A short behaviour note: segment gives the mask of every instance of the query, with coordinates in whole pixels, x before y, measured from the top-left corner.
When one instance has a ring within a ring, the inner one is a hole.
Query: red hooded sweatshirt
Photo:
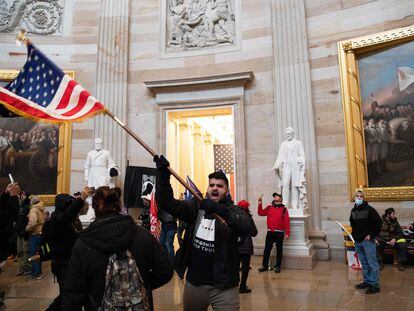
[[[258,216],[267,216],[267,226],[269,231],[284,230],[285,236],[288,237],[290,236],[290,221],[289,214],[287,209],[283,204],[278,207],[270,204],[263,208],[261,201],[259,201],[258,208]]]

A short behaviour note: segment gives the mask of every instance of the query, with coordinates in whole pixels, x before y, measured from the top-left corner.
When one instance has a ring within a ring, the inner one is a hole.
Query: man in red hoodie
[[[277,254],[274,269],[275,273],[280,273],[283,250],[283,242],[284,238],[288,239],[290,234],[290,220],[288,210],[283,204],[281,194],[273,193],[274,201],[263,209],[262,202],[263,193],[258,200],[258,216],[267,216],[267,223],[268,231],[266,237],[265,247],[263,255],[262,267],[258,269],[259,272],[263,272],[269,270],[269,266],[268,266],[270,254],[274,243],[276,243]]]

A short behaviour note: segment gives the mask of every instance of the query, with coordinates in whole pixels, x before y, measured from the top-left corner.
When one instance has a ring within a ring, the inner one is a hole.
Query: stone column
[[[204,174],[204,146],[202,128],[198,125],[194,123],[192,132],[194,149],[193,158],[193,171],[194,181],[198,188],[203,192],[205,188],[205,182],[206,177]]]
[[[205,161],[204,162],[204,177],[207,181],[207,176],[214,171],[214,154],[213,143],[211,134],[207,133],[206,133],[204,137],[204,157]],[[206,186],[204,189],[200,189],[203,193],[206,189]]]
[[[190,129],[186,119],[183,119],[179,124],[179,151],[178,155],[179,163],[179,175],[185,179],[187,175],[191,176],[191,160],[190,153],[191,155],[190,145],[190,141],[191,137],[190,133]],[[184,192],[185,188],[180,184],[180,193]]]
[[[127,118],[127,109],[128,105],[127,98],[128,50],[129,28],[129,0],[101,0],[99,27],[98,56],[97,55],[96,97],[121,120],[125,122]],[[107,116],[103,115],[95,118],[94,125],[95,137],[103,138],[104,148],[110,150],[115,162],[120,167],[121,177],[121,181],[123,179],[126,165],[127,139],[127,135],[125,131],[111,119]]]
[[[318,179],[316,149],[312,102],[310,74],[306,28],[306,19],[304,7],[304,0],[272,0],[272,18],[274,57],[274,84],[276,139],[276,146],[279,147],[283,140],[286,127],[291,126],[296,129],[296,138],[303,143],[306,155],[307,193],[308,204],[310,215],[310,236],[316,247],[326,249],[323,255],[318,252],[319,258],[326,256],[328,246],[323,240],[325,236],[321,229],[321,224],[319,206],[319,183]],[[319,241],[314,241],[313,236],[316,236]]]

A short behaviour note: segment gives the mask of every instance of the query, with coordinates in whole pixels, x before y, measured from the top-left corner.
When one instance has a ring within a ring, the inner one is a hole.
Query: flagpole
[[[128,127],[120,120],[109,110],[106,110],[105,113],[110,117],[117,123],[131,136],[145,149],[154,157],[158,154],[150,147],[139,137]],[[183,180],[170,166],[167,168],[170,173],[188,190],[189,190],[194,197],[199,201],[201,201],[202,197]]]

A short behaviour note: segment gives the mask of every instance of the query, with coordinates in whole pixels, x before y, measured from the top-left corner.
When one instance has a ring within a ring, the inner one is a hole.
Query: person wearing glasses
[[[359,190],[355,194],[355,204],[350,215],[350,223],[352,228],[352,232],[355,242],[355,247],[357,254],[362,266],[363,274],[363,282],[356,285],[355,289],[366,289],[365,294],[374,294],[380,292],[379,277],[379,266],[377,258],[375,238],[379,235],[381,229],[382,221],[377,211],[364,200],[364,195],[363,191]]]

